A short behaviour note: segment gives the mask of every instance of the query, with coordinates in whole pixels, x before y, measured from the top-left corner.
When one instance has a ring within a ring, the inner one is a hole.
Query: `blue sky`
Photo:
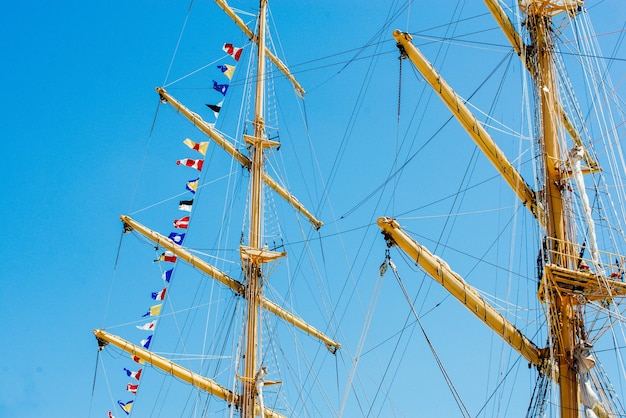
[[[3,189],[0,209],[7,237],[0,245],[5,262],[3,284],[0,294],[0,373],[0,417],[105,416],[106,412],[92,406],[91,391],[96,363],[96,345],[91,330],[110,323],[120,305],[109,302],[124,295],[115,294],[115,280],[133,279],[133,273],[121,279],[114,270],[121,232],[120,216],[177,193],[157,191],[181,179],[163,180],[159,170],[179,155],[160,155],[162,142],[151,142],[150,131],[159,100],[153,89],[164,82],[188,6],[179,2],[155,1],[61,2],[12,3],[6,5],[0,19],[2,62],[2,117],[5,136],[1,143]],[[397,193],[387,189],[380,203],[371,199],[356,207],[386,176],[394,165],[394,148],[408,127],[411,109],[403,107],[401,128],[397,124],[398,59],[390,33],[396,27],[413,31],[447,22],[451,14],[437,13],[450,7],[446,1],[421,11],[419,2],[378,35],[386,19],[388,5],[347,0],[326,4],[311,1],[271,5],[288,61],[309,93],[306,108],[323,180],[334,174],[330,193],[335,206],[320,202],[322,193],[311,185],[315,179],[304,176],[304,203],[319,205],[330,230],[366,229],[367,233],[347,234],[347,253],[369,269],[366,274],[374,277],[385,248],[373,223],[377,216],[414,210],[434,186],[419,187],[415,172],[405,172],[396,185]],[[200,67],[212,57],[219,58],[221,42],[241,40],[233,23],[212,4],[198,0],[168,79],[172,81],[188,68]],[[596,29],[610,49],[617,44],[621,51],[616,56],[626,60],[626,47],[617,43],[626,17],[626,7],[618,0],[588,2],[591,11],[597,10]],[[472,75],[470,66],[460,65],[446,75],[454,85]],[[467,156],[465,148],[455,146],[449,149],[451,167]],[[443,164],[425,155],[413,168],[435,169]],[[621,89],[626,67],[621,60],[613,67],[616,82]],[[418,78],[403,85],[403,105],[410,101],[410,87],[421,88]],[[386,319],[399,314],[389,305],[377,311]],[[371,39],[382,44],[356,53]],[[380,306],[402,303],[385,295]],[[466,13],[483,13],[481,3]],[[163,123],[157,127],[168,133],[174,129]],[[405,74],[413,74],[408,63],[404,63]],[[445,121],[449,115],[444,112],[437,120]],[[475,60],[468,53],[465,64]],[[370,247],[358,252],[359,244]],[[371,64],[375,70],[364,75]],[[367,304],[368,290],[361,303]]]

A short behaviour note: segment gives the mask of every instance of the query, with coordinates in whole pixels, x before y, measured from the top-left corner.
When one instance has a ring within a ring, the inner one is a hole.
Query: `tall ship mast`
[[[424,79],[433,89],[538,223],[542,238],[537,260],[538,276],[538,298],[545,308],[548,331],[547,341],[534,341],[533,335],[527,335],[481,296],[479,292],[442,260],[412,238],[392,217],[382,217],[377,220],[388,246],[400,248],[429,275],[538,370],[541,380],[548,379],[558,386],[558,416],[571,418],[584,417],[623,417],[623,406],[613,395],[611,386],[604,386],[593,368],[596,362],[592,334],[599,318],[587,314],[595,308],[619,310],[616,303],[626,295],[626,285],[623,274],[624,252],[614,252],[614,236],[607,241],[596,232],[598,219],[606,221],[597,197],[588,195],[587,177],[600,174],[603,169],[583,125],[572,123],[578,115],[570,115],[564,104],[571,98],[561,96],[564,87],[556,57],[557,34],[568,24],[575,25],[576,16],[584,12],[584,2],[579,0],[521,0],[519,4],[525,35],[519,34],[497,1],[485,0],[486,4],[534,81],[536,128],[535,133],[538,189],[533,189],[501,150],[461,97],[454,91],[415,45],[410,34],[398,30],[393,34],[403,59],[409,59]],[[543,398],[529,412],[528,416],[544,416]],[[617,227],[617,240],[624,241],[622,227]],[[601,114],[593,114],[592,118],[602,118]],[[601,246],[611,244],[610,251]],[[596,192],[599,180],[594,180]],[[624,187],[617,184],[618,192]]]
[[[263,0],[252,6],[219,1],[192,1],[163,83],[152,99],[157,106],[132,206],[121,218],[122,235],[103,326],[94,331],[99,352],[91,416],[108,416],[333,417],[418,416],[509,417],[625,417],[626,282],[623,273],[626,260],[626,160],[622,142],[626,129],[621,83],[611,84],[609,75],[626,60],[618,47],[606,54],[597,47],[623,35],[618,31],[596,35],[589,19],[610,0],[487,0],[483,2],[377,3],[289,4],[285,14]],[[277,29],[286,22],[290,39],[280,39]]]
[[[262,320],[269,314],[321,342],[327,354],[332,355],[342,346],[338,341],[266,297],[264,290],[274,263],[287,255],[286,251],[269,247],[265,224],[266,186],[293,207],[314,230],[318,230],[323,224],[281,184],[266,172],[267,150],[278,148],[282,143],[273,139],[266,125],[266,84],[269,78],[266,64],[270,62],[288,79],[297,95],[302,97],[305,91],[283,63],[266,46],[268,5],[267,0],[260,0],[256,28],[254,32],[224,0],[216,0],[217,5],[230,16],[256,48],[254,80],[248,80],[254,100],[250,134],[243,134],[247,155],[238,150],[233,143],[198,114],[190,110],[164,88],[157,88],[161,103],[170,105],[215,144],[222,148],[249,173],[247,232],[243,233],[239,250],[243,280],[235,279],[183,246],[184,234],[174,233],[167,237],[144,226],[129,216],[121,216],[125,234],[133,233],[152,243],[157,251],[164,251],[156,261],[183,262],[212,279],[242,299],[244,303],[237,367],[235,371],[234,389],[149,350],[150,339],[135,344],[101,329],[94,330],[101,351],[111,345],[127,353],[137,364],[164,372],[223,402],[222,411],[232,411],[225,414],[245,417],[282,417],[291,414],[280,412],[275,400],[270,403],[263,395],[264,386],[283,385],[282,381],[270,380],[273,373],[266,364],[267,350],[264,344]],[[202,171],[204,159],[181,159],[176,163]],[[239,62],[242,48],[226,43],[223,50]],[[185,144],[204,155],[210,143],[199,143],[186,139]],[[134,400],[118,403],[125,414],[130,414],[134,406]],[[146,316],[159,316],[162,308],[161,304],[151,307]],[[185,231],[190,221],[188,216],[173,222],[177,229],[183,222]],[[153,293],[153,299],[164,300],[168,285],[162,291]],[[141,373],[125,368],[129,376],[139,381]],[[226,95],[227,84],[215,84],[215,89]],[[187,186],[195,195],[199,178]],[[221,70],[226,73],[234,71],[235,66],[222,65]],[[151,322],[149,328],[142,326],[137,328],[154,331],[156,320]],[[181,200],[180,205],[192,205],[193,200]],[[128,384],[136,394],[139,384]],[[173,270],[169,270],[167,282]]]

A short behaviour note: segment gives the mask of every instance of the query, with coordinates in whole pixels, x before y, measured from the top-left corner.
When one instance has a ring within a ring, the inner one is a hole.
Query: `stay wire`
[[[395,266],[389,257],[389,264],[411,310],[421,330],[437,364],[440,369],[445,380],[461,412],[464,417],[471,417],[471,416],[460,396],[435,349],[434,346],[429,338],[407,291]]]
[[[163,85],[166,85],[168,79],[174,62],[176,58],[179,47],[189,19],[192,7],[194,3],[194,0],[191,0],[181,30],[173,53],[164,80]]]
[[[390,361],[388,361],[384,370],[379,380],[380,382],[372,400],[367,415],[369,418],[372,414],[372,410],[381,391],[383,386],[383,382],[385,382],[392,365],[391,359],[395,358],[397,352],[400,347],[401,338],[404,330],[400,331],[402,332],[395,334],[401,337],[397,339],[390,356]],[[389,247],[385,251],[385,257],[383,262],[379,268],[379,275],[382,279],[389,267],[393,269],[396,267],[391,259]],[[393,386],[394,377],[392,377],[390,383],[386,383],[388,387]],[[389,395],[389,388],[384,395]],[[373,416],[379,416],[382,410],[381,408],[378,415]],[[396,374],[398,369],[396,368],[394,375]]]
[[[96,358],[96,362],[94,372],[92,387],[91,396],[89,407],[89,414],[91,414],[94,398],[96,382],[97,378],[98,368],[98,363],[100,359],[100,349],[98,349]]]
[[[450,122],[456,119],[454,115],[451,115],[446,121],[442,123],[438,129],[413,153],[398,167],[394,164],[387,177],[367,195],[341,215],[339,219],[343,219],[350,215],[363,205],[387,186],[392,180],[395,181],[396,176],[401,175],[403,170],[425,149],[427,145],[437,137]],[[510,60],[511,54],[507,54],[500,62],[465,100],[467,103],[485,86],[487,81],[495,74],[498,68],[508,60]],[[404,52],[400,50],[401,56]]]

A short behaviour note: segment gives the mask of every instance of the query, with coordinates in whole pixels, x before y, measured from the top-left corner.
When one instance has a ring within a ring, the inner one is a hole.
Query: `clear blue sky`
[[[163,83],[189,5],[172,1],[135,1],[7,3],[0,17],[2,93],[2,196],[0,210],[6,233],[0,247],[4,260],[0,307],[0,417],[104,417],[107,411],[92,407],[91,391],[96,363],[96,343],[91,331],[107,322],[107,309],[120,308],[108,301],[121,295],[110,294],[121,231],[118,215],[139,209],[151,201],[144,190],[159,190],[159,166],[186,155],[157,156],[159,144],[149,145],[150,130],[159,100],[153,88]],[[430,188],[421,186],[416,169],[455,164],[466,156],[464,148],[450,147],[450,160],[444,163],[426,157],[403,174],[396,193],[387,188],[381,204],[376,196],[354,212],[349,211],[382,182],[394,163],[394,148],[403,134],[397,130],[398,60],[390,31],[396,27],[413,32],[450,21],[452,0],[423,7],[422,1],[399,15],[394,24],[383,28],[388,12],[386,3],[345,0],[337,2],[304,2],[271,5],[287,58],[309,92],[308,117],[323,179],[335,174],[330,195],[336,202],[332,212],[325,203],[321,214],[331,230],[370,227],[364,232],[346,235],[347,255],[361,258],[354,274],[369,276],[371,286],[384,253],[384,244],[372,222],[380,215],[406,212],[420,206]],[[181,51],[189,68],[199,67],[220,56],[219,45],[239,36],[236,27],[213,5],[204,0],[197,2]],[[626,45],[618,44],[626,17],[626,7],[622,0],[588,1],[591,12],[597,9],[596,28],[610,48],[619,45],[618,57],[626,60]],[[384,286],[396,299],[384,295],[376,311],[384,318],[407,314],[406,306],[397,314],[385,303],[402,305],[403,299],[390,277]],[[454,85],[473,75],[474,55],[468,53],[465,63],[446,74]],[[615,81],[621,89],[626,66],[622,60],[613,67]],[[408,87],[422,88],[418,78],[403,85],[403,101],[412,94]],[[482,4],[472,5],[465,17],[484,13]],[[168,82],[184,73],[181,67],[174,66]],[[413,109],[402,109],[402,123],[407,124]],[[371,40],[385,42],[356,53]],[[318,204],[318,197],[304,197],[305,204]],[[420,338],[419,355],[430,356]],[[501,36],[495,41],[500,52],[506,48]],[[366,306],[370,297],[367,288],[360,303]],[[403,63],[404,74],[414,74],[408,63]],[[376,66],[370,77],[364,75],[372,62]],[[362,241],[367,248],[360,252],[355,250]],[[444,146],[451,137],[437,139]],[[345,221],[332,221],[347,213]],[[475,84],[461,93],[469,95]],[[423,366],[411,364],[416,373]],[[443,111],[439,121],[449,118]],[[496,51],[492,60],[502,59]],[[340,164],[333,168],[336,154]],[[406,417],[415,412],[403,410]],[[337,274],[344,280],[347,272]]]

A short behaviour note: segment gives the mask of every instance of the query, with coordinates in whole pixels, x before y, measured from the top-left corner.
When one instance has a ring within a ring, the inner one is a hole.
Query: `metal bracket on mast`
[[[398,58],[400,60],[404,60],[409,58],[405,48],[404,47],[401,43],[397,42],[396,45],[396,46],[398,49],[400,54]]]
[[[252,262],[256,264],[263,264],[272,261],[276,260],[279,258],[286,256],[286,252],[279,252],[273,251],[266,249],[258,249],[247,246],[242,245],[240,248],[240,256],[243,262]]]
[[[256,147],[261,147],[265,148],[278,147],[281,145],[280,142],[267,139],[263,138],[258,138],[254,136],[248,135],[243,135],[244,139],[247,144],[252,145]]]

